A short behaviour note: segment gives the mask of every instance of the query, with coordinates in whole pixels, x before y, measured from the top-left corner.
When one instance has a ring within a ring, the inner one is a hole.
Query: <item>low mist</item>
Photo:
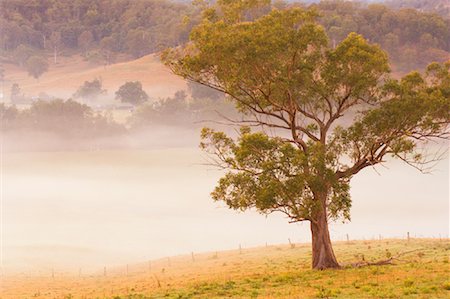
[[[240,213],[212,201],[209,195],[222,173],[207,164],[207,156],[198,149],[198,130],[157,127],[151,132],[107,140],[116,145],[127,139],[127,147],[114,149],[25,152],[4,152],[2,162],[3,176],[4,268],[6,273],[46,273],[52,269],[75,272],[80,268],[87,272],[97,271],[104,266],[112,266],[175,255],[237,248],[240,244],[245,247],[284,243],[290,238],[294,242],[310,241],[309,224],[289,224],[286,218],[278,214],[266,217],[255,212]],[[352,181],[352,222],[345,224],[336,223],[331,226],[332,239],[343,240],[347,234],[352,238],[404,237],[408,232],[417,237],[448,237],[448,157],[439,162],[432,174],[424,175],[397,161],[387,164],[389,168],[367,169]],[[14,148],[13,139],[8,139],[3,146]],[[145,143],[140,150],[132,146],[134,142]],[[16,143],[24,141],[17,137]]]

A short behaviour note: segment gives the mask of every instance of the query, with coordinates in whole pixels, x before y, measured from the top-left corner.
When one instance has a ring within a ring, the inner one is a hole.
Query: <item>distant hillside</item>
[[[152,56],[145,56],[165,48],[186,42],[190,30],[200,19],[199,11],[190,4],[177,3],[166,0],[89,0],[67,1],[61,0],[47,1],[9,0],[0,2],[0,68],[4,97],[8,97],[13,83],[17,83],[28,96],[38,96],[41,92],[66,98],[71,96],[84,81],[101,78],[110,98],[120,85],[128,81],[140,80],[151,98],[166,97],[185,87],[182,80],[172,75]],[[374,1],[323,1],[306,5],[320,12],[318,22],[324,26],[330,38],[330,43],[337,44],[351,32],[357,32],[373,43],[379,44],[388,54],[395,74],[424,69],[432,61],[442,62],[450,59],[450,18],[443,13],[450,7],[446,0],[389,0],[383,4],[373,4]],[[38,80],[30,77],[28,63],[33,58],[49,65],[49,71],[45,70]],[[299,5],[296,0],[284,5],[277,3],[279,9]],[[138,59],[125,64],[117,61]],[[417,10],[403,7],[417,7]],[[434,11],[442,14],[431,13],[426,11]]]
[[[37,80],[27,75],[25,71],[14,65],[10,64],[5,64],[5,79],[4,88],[5,96],[8,98],[12,83],[17,83],[27,96],[37,96],[41,93],[64,98],[69,98],[74,94],[78,87],[82,85],[85,81],[89,81],[99,77],[102,80],[103,86],[107,91],[108,97],[114,98],[115,91],[124,83],[128,81],[141,81],[144,89],[152,99],[156,99],[173,95],[177,90],[186,89],[185,81],[174,75],[153,55],[148,55],[136,60],[114,64],[106,66],[93,66],[85,61],[79,56],[64,57],[64,61],[56,65],[51,65],[49,71],[45,73]]]
[[[137,58],[156,51],[168,46],[172,46],[186,41],[190,26],[189,22],[184,22],[183,18],[191,14],[192,6],[167,0],[79,0],[75,1],[57,0],[48,1],[44,0],[8,0],[0,2],[0,49],[7,52],[13,51],[21,45],[38,51],[70,51],[86,55],[110,56],[108,52],[119,53],[127,53]]]

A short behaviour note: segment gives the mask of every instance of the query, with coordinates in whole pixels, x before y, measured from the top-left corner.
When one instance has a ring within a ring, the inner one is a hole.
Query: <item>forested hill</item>
[[[105,52],[127,53],[137,58],[163,48],[176,45],[186,40],[190,29],[189,22],[185,22],[185,16],[192,14],[193,8],[190,4],[179,3],[162,0],[75,0],[71,1],[63,0],[2,0],[0,8],[1,20],[0,26],[2,29],[0,42],[2,50],[9,52],[13,51],[22,45],[40,50],[57,48],[57,50],[70,49],[80,52],[91,52],[95,49]]]
[[[429,63],[435,61],[443,62],[450,59],[450,18],[446,18],[435,13],[425,12],[410,8],[395,9],[385,5],[379,4],[364,5],[359,3],[338,1],[324,1],[314,5],[322,14],[321,21],[331,38],[338,42],[351,32],[358,32],[371,42],[378,43],[389,53],[390,59],[399,71],[405,72],[415,69],[422,69]]]
[[[199,19],[199,10],[187,2],[161,0],[0,0],[0,57],[3,61],[24,66],[31,56],[40,56],[55,63],[60,55],[70,56],[77,53],[97,63],[112,63],[118,55],[137,58],[186,41],[191,28]],[[354,31],[362,34],[372,42],[378,43],[388,52],[396,70],[403,71],[422,68],[431,61],[444,61],[449,59],[450,45],[450,18],[426,11],[421,5],[420,9],[402,8],[404,0],[388,0],[385,5],[379,4],[357,3],[353,1],[323,1],[319,3],[307,4],[291,1],[285,5],[276,0],[274,6],[280,7],[292,5],[298,5],[314,7],[322,14],[320,21],[326,29],[333,42],[339,42],[350,32]],[[439,0],[414,0],[413,3],[434,3],[437,8],[443,2]]]
[[[414,8],[423,11],[434,12],[448,18],[450,15],[450,2],[447,0],[388,0],[383,3],[393,8]]]

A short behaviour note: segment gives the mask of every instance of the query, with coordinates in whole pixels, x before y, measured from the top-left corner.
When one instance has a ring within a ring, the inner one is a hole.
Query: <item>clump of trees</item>
[[[207,93],[202,87],[203,97],[194,97],[195,93],[190,96],[184,91],[177,91],[174,96],[159,100],[152,103],[146,103],[137,107],[127,122],[133,130],[138,129],[145,129],[150,128],[155,125],[191,127],[198,127],[205,123],[215,122],[222,119],[220,115],[225,115],[229,117],[236,115],[234,107],[228,102],[226,102],[223,96],[218,97],[216,92],[211,92],[210,87]],[[198,88],[197,85],[194,89]]]
[[[140,81],[136,81],[132,82],[127,82],[121,86],[120,86],[119,90],[116,91],[115,96],[116,100],[119,100],[124,103],[129,103],[135,106],[141,105],[142,104],[146,102],[149,98],[148,94],[142,89],[142,85]]]
[[[96,113],[88,106],[72,100],[62,100],[58,99],[49,101],[39,100],[33,102],[29,108],[20,110],[13,105],[8,106],[3,103],[0,104],[0,114],[2,115],[3,123],[2,130],[5,132],[43,132],[50,133],[59,137],[85,139],[101,137],[107,137],[125,133],[126,131],[125,127],[116,123],[109,117],[100,113]]]
[[[49,65],[47,59],[43,57],[37,56],[32,56],[26,60],[26,68],[30,76],[35,77],[33,78],[38,79],[42,74],[48,70]]]
[[[74,94],[73,96],[75,99],[80,98],[86,101],[90,101],[95,100],[101,95],[106,93],[107,91],[102,87],[102,83],[101,79],[97,78],[96,78],[91,81],[85,81],[82,86],[80,86]]]
[[[212,155],[217,166],[228,171],[219,181],[212,194],[213,200],[225,202],[230,208],[238,210],[255,209],[263,214],[278,212],[285,214],[291,222],[309,221],[312,235],[312,268],[317,269],[340,268],[333,250],[328,225],[333,220],[350,220],[350,183],[352,178],[365,168],[385,163],[388,156],[399,159],[418,169],[424,169],[429,157],[421,155],[420,146],[430,140],[449,139],[448,126],[450,122],[450,63],[429,65],[425,74],[411,72],[399,80],[390,78],[388,56],[378,45],[353,32],[334,44],[320,23],[316,11],[293,8],[272,11],[261,17],[249,19],[245,6],[229,5],[230,1],[218,0],[217,5],[206,9],[203,21],[192,31],[188,45],[183,48],[174,48],[165,52],[162,58],[175,74],[222,92],[234,103],[243,116],[233,123],[242,126],[238,138],[233,138],[222,132],[207,128],[203,128],[201,147]],[[252,131],[251,126],[262,129]],[[251,2],[257,4],[268,1]]]
[[[187,100],[187,94],[183,91],[177,91],[174,96],[159,100],[159,101],[142,105],[135,110],[128,121],[132,129],[144,129],[152,126],[153,125],[166,125],[175,126],[185,124],[191,124],[193,119]]]

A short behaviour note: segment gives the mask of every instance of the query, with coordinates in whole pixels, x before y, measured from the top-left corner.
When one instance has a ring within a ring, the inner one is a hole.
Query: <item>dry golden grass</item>
[[[310,270],[311,253],[309,244],[296,244],[295,249],[288,245],[280,245],[249,249],[225,251],[216,253],[194,254],[194,261],[191,255],[172,257],[151,261],[150,268],[148,262],[129,266],[127,275],[127,267],[108,269],[105,277],[102,268],[98,273],[79,277],[75,275],[56,273],[53,279],[50,274],[41,277],[20,275],[4,278],[2,299],[41,298],[119,298],[123,299],[166,298],[449,298],[450,294],[449,269],[450,240],[422,239],[409,240],[382,240],[342,242],[335,243],[335,252],[343,265],[362,260],[362,255],[367,261],[384,259],[391,254],[405,253],[392,265],[321,271]]]
[[[155,98],[172,96],[177,90],[185,89],[186,87],[184,80],[172,74],[159,60],[156,55],[148,55],[139,59],[131,61],[118,63],[107,66],[92,65],[85,61],[81,56],[61,57],[57,64],[50,63],[49,71],[45,73],[37,80],[29,76],[25,70],[12,64],[5,64],[5,84],[4,88],[7,97],[13,83],[18,83],[22,90],[29,95],[37,95],[41,92],[64,97],[69,97],[86,81],[92,80],[96,78],[102,78],[103,86],[107,90],[109,96],[114,97],[114,92],[124,83],[128,81],[141,81],[145,90],[150,96]]]

